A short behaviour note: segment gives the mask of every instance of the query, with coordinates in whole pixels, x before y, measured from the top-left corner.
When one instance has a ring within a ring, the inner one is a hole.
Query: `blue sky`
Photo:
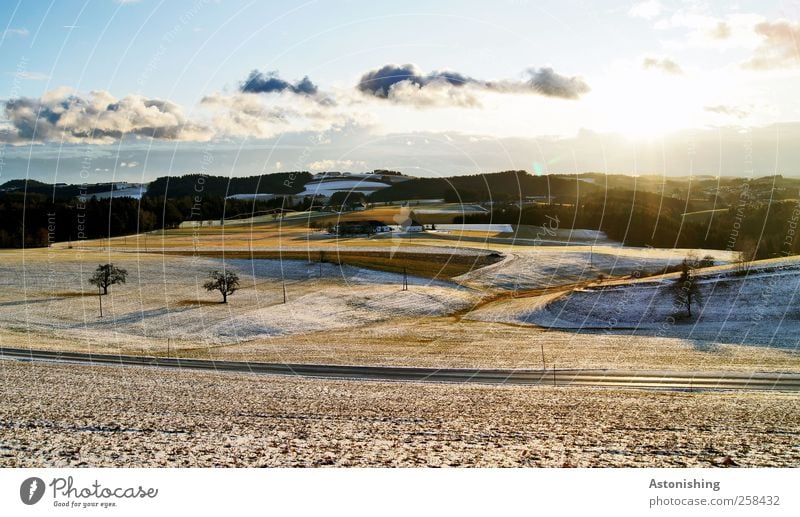
[[[213,172],[238,175],[296,169],[364,170],[392,166],[414,175],[447,175],[513,168],[566,172],[593,170],[630,173],[687,174],[800,173],[795,137],[800,113],[796,36],[800,36],[797,7],[783,2],[546,2],[519,0],[500,2],[416,2],[388,3],[359,1],[273,2],[196,0],[192,1],[10,1],[0,4],[0,82],[2,161],[0,180],[26,176],[75,182],[81,159],[91,154],[93,179],[110,175],[131,180],[192,172],[203,149],[216,155]],[[285,87],[249,91],[241,85],[254,69]],[[387,87],[368,74],[393,64]],[[314,87],[313,95],[296,87],[305,76]],[[735,165],[749,157],[753,148],[752,167]]]

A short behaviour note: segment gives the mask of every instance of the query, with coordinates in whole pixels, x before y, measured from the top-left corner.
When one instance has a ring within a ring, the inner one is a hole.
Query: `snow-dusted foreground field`
[[[791,394],[743,392],[665,392],[601,389],[361,382],[103,367],[0,361],[3,403],[0,409],[0,467],[145,466],[549,466],[711,467],[729,458],[738,466],[800,466],[800,397]]]

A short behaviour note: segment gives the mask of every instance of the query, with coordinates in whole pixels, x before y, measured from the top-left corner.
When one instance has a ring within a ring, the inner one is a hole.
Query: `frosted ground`
[[[477,320],[531,325],[558,330],[587,330],[605,334],[632,333],[642,336],[671,336],[689,339],[706,346],[723,343],[770,346],[796,350],[800,342],[800,265],[795,259],[755,264],[748,274],[737,274],[734,267],[717,267],[697,275],[701,302],[693,307],[694,318],[686,318],[685,308],[676,302],[674,291],[677,273],[633,282],[611,282],[552,292],[541,296],[513,299],[482,307],[467,316]]]
[[[192,342],[196,347],[235,343],[248,339],[357,327],[394,318],[436,316],[463,309],[478,299],[478,292],[455,284],[410,277],[408,291],[402,291],[402,275],[352,267],[290,260],[226,260],[227,267],[240,272],[241,290],[232,295],[226,305],[220,304],[221,294],[206,292],[202,287],[209,271],[223,269],[223,260],[128,254],[74,253],[70,250],[53,250],[51,255],[40,253],[24,263],[0,261],[0,287],[3,293],[0,303],[0,328],[26,334],[33,343],[41,336],[113,348],[148,348],[148,339],[154,340],[158,349],[168,340]],[[103,318],[99,317],[99,296],[87,280],[96,265],[109,260],[129,271],[126,285],[113,286],[103,300]],[[286,285],[287,303],[283,303],[283,281]]]
[[[402,275],[352,267],[294,261],[227,259],[227,266],[239,270],[243,287],[222,306],[219,293],[208,293],[201,287],[209,270],[222,268],[222,260],[149,254],[57,249],[0,253],[0,345],[37,347],[113,353],[179,354],[201,358],[285,362],[405,365],[441,367],[489,367],[638,368],[669,368],[780,371],[800,371],[800,356],[793,347],[791,326],[782,322],[780,340],[771,340],[764,329],[774,330],[775,322],[765,315],[756,332],[719,334],[692,332],[689,325],[676,325],[664,334],[632,330],[631,318],[641,318],[642,300],[623,305],[629,313],[611,329],[576,332],[575,328],[597,326],[620,306],[614,281],[606,281],[606,294],[584,288],[572,294],[566,283],[595,281],[597,273],[647,266],[656,270],[684,259],[685,251],[595,247],[593,254],[579,246],[523,247],[497,246],[505,260],[448,282],[409,277],[409,291],[402,291]],[[86,282],[97,263],[113,262],[129,270],[128,284],[113,287],[103,301],[104,317],[100,318],[97,290]],[[548,290],[542,297],[519,292],[528,287]],[[282,279],[286,280],[287,302],[283,304]],[[733,330],[734,317],[724,325]],[[526,298],[510,297],[515,291]],[[593,321],[581,321],[589,313]]]
[[[498,386],[340,381],[200,372],[0,361],[0,424],[0,467],[151,466],[191,467],[348,466],[447,466],[708,467],[721,465],[727,457],[740,466],[796,467],[799,463],[800,398],[795,394],[752,392],[673,392],[533,386]]]
[[[496,288],[510,290],[520,290],[551,287],[571,283],[583,282],[597,279],[598,275],[611,276],[627,276],[637,271],[641,274],[663,271],[664,267],[679,265],[691,252],[700,257],[712,256],[717,264],[725,264],[735,261],[738,254],[733,252],[710,250],[663,249],[623,247],[607,245],[588,246],[565,245],[561,246],[517,246],[499,247],[506,255],[504,260],[456,278],[462,284],[483,288]]]

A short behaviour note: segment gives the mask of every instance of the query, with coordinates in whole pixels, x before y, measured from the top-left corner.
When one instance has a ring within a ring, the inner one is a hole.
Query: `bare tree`
[[[702,304],[702,297],[696,276],[694,275],[695,263],[687,258],[682,261],[680,275],[672,286],[676,306],[680,308],[685,308],[687,317],[692,318],[692,304],[698,305]]]
[[[91,284],[95,285],[103,289],[103,294],[107,294],[109,286],[116,284],[123,284],[126,282],[127,272],[125,269],[119,268],[112,264],[105,264],[103,265],[98,265],[97,269],[89,280]]]
[[[751,238],[743,238],[736,246],[740,252],[737,262],[738,270],[742,272],[748,270],[751,264],[756,258],[758,251],[758,245],[757,241]]]
[[[215,270],[210,272],[210,280],[204,284],[204,288],[208,291],[219,291],[223,297],[223,303],[227,303],[227,299],[228,295],[233,294],[239,287],[239,276],[233,271],[226,271],[220,272]]]

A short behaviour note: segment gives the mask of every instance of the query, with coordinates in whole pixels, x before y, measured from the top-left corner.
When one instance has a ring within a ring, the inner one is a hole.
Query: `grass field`
[[[375,269],[382,271],[407,274],[434,279],[448,279],[465,274],[474,270],[499,261],[500,257],[487,253],[470,255],[449,253],[418,253],[402,251],[387,251],[380,249],[368,251],[350,251],[346,248],[335,248],[328,250],[292,250],[270,251],[266,250],[240,251],[200,251],[196,253],[189,251],[165,251],[168,255],[257,260],[304,260],[310,263],[328,263]]]

